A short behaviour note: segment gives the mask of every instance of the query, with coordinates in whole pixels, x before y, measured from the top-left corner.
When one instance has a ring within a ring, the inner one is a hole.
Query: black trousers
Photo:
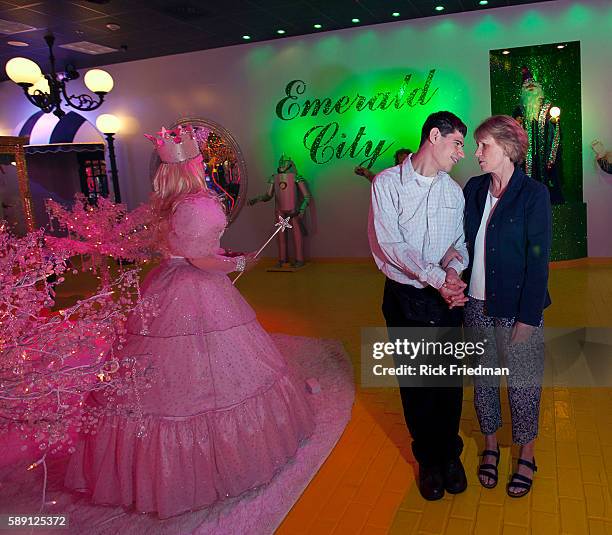
[[[459,435],[459,428],[463,397],[463,388],[459,386],[444,387],[425,386],[421,387],[399,387],[406,424],[412,437],[412,450],[416,460],[423,465],[441,465],[450,460],[458,458],[463,448],[463,443]],[[460,327],[462,322],[462,308],[450,309],[437,290],[429,286],[421,289],[387,279],[385,285],[382,309],[391,338],[395,338],[393,328],[404,327]]]

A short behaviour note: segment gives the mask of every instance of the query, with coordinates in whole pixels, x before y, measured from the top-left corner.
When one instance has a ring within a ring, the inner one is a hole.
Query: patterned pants
[[[507,377],[509,402],[511,413],[513,443],[524,445],[536,438],[538,431],[538,423],[544,365],[543,321],[535,328],[527,341],[516,344],[508,344],[515,319],[511,318],[501,318],[486,316],[484,308],[485,302],[471,297],[465,307],[464,324],[467,329],[469,337],[473,337],[475,341],[487,339],[486,350],[482,356],[473,357],[475,366],[480,364],[484,367],[495,367],[502,366],[510,369]],[[494,434],[502,425],[500,397],[500,377],[474,375],[474,403],[482,434]]]

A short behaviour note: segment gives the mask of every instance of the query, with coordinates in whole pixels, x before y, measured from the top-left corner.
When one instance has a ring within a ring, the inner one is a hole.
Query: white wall
[[[310,239],[311,256],[368,256],[366,225],[369,191],[366,181],[351,174],[357,160],[345,159],[318,166],[310,160],[301,140],[308,127],[328,122],[336,118],[308,118],[284,122],[275,117],[275,107],[290,79],[305,80],[309,96],[373,95],[376,91],[396,88],[406,73],[422,79],[430,69],[437,69],[433,85],[439,90],[427,105],[390,112],[361,112],[342,123],[351,139],[360,124],[367,126],[372,139],[395,139],[395,145],[373,166],[377,169],[390,165],[392,152],[404,144],[415,146],[424,115],[443,108],[457,112],[471,129],[490,113],[489,50],[563,41],[581,41],[584,197],[588,205],[589,256],[612,256],[612,240],[607,239],[612,225],[612,176],[600,172],[595,165],[589,145],[596,136],[612,148],[612,104],[609,91],[612,84],[612,3],[606,0],[583,2],[559,1],[429,18],[244,45],[108,66],[117,84],[101,110],[86,115],[94,123],[97,113],[114,113],[123,118],[127,128],[118,136],[117,147],[122,196],[133,206],[146,199],[150,188],[148,180],[151,148],[141,133],[156,131],[181,116],[202,116],[222,124],[232,132],[243,149],[249,172],[249,197],[263,192],[264,178],[273,172],[281,151],[290,151],[301,173],[309,179],[316,199],[316,225]],[[272,228],[272,205],[246,207],[226,234],[226,243],[237,248],[253,248],[263,241]],[[34,111],[13,83],[0,83],[0,133],[10,133]],[[466,159],[455,168],[454,176],[461,184],[479,171],[471,154],[475,146],[469,135]]]

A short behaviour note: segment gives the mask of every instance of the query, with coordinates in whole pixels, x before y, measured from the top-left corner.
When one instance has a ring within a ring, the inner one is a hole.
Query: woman
[[[475,155],[484,174],[470,179],[464,189],[465,203],[465,233],[470,259],[467,275],[469,280],[468,301],[465,307],[465,324],[479,340],[488,339],[487,350],[477,363],[490,367],[504,366],[509,368],[508,393],[512,419],[512,441],[520,446],[517,470],[512,476],[507,489],[508,496],[521,497],[529,492],[535,471],[534,445],[537,434],[544,358],[543,329],[543,310],[551,303],[547,288],[549,255],[551,244],[551,207],[547,188],[524,173],[520,166],[525,157],[528,145],[527,134],[512,117],[501,115],[486,119],[473,133],[477,144]],[[484,487],[493,488],[497,484],[499,455],[496,432],[502,426],[498,379],[475,376],[474,402],[485,444],[478,478]]]
[[[220,254],[219,241],[227,223],[220,201],[205,187],[202,161],[198,145],[190,129],[161,132],[161,137],[153,138],[162,162],[154,178],[153,208],[157,214],[160,249],[168,256],[143,282],[143,296],[152,299],[160,313],[150,320],[135,313],[129,318],[127,341],[116,349],[124,356],[134,355],[155,372],[152,387],[133,394],[140,417],[127,416],[118,409],[123,403],[98,397],[90,402],[100,404],[107,414],[100,418],[95,435],[86,437],[71,460],[65,482],[69,488],[88,491],[94,503],[133,506],[140,512],[156,512],[162,519],[206,506],[266,483],[294,456],[302,440],[312,433],[314,422],[303,384],[292,377],[281,354],[255,318],[255,314],[225,274],[243,270],[253,256],[228,257]]]

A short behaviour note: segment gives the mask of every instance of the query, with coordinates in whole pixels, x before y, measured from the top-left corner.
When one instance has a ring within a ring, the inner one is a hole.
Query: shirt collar
[[[400,181],[402,185],[406,184],[411,180],[415,180],[417,175],[416,171],[415,171],[411,161],[413,154],[412,152],[400,165]],[[439,170],[433,180],[438,179],[442,177],[445,174]]]

